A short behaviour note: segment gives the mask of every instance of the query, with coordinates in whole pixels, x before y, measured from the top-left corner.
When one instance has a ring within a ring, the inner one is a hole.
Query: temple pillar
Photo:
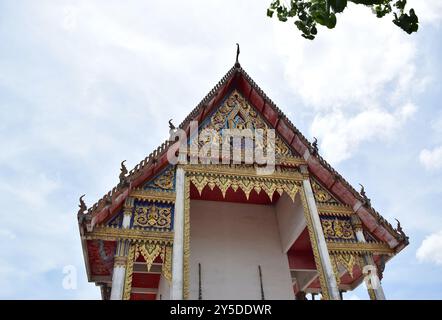
[[[323,270],[325,283],[327,287],[329,294],[329,298],[333,300],[340,300],[340,295],[334,272],[331,261],[322,227],[311,184],[309,179],[305,178],[303,181],[303,187],[307,202],[309,210],[308,214],[309,214],[311,218],[313,231],[317,240],[317,247]],[[305,172],[308,169],[304,168]],[[319,269],[318,272],[322,272]]]
[[[123,216],[122,227],[125,228],[129,228],[131,222],[134,204],[134,199],[130,197],[129,197],[127,198],[126,198],[123,212]]]
[[[372,266],[372,270],[371,270],[369,275],[364,275],[370,277],[370,284],[374,286],[373,288],[369,287],[367,281],[363,281],[366,283],[368,292],[371,300],[386,300],[384,292],[379,278],[377,272],[377,268],[371,253],[364,253],[363,258],[365,266]],[[352,223],[358,242],[362,243],[366,243],[366,240],[363,231],[362,227],[362,223],[359,217],[355,214],[351,218]]]
[[[184,203],[185,171],[179,164],[176,169],[175,180],[176,197],[174,211],[174,237],[172,257],[172,280],[170,292],[172,300],[183,300],[183,282],[184,274],[183,269],[184,237]]]
[[[126,267],[127,258],[124,247],[124,242],[120,240],[117,246],[117,251],[116,255],[114,259],[114,265],[112,277],[112,284],[110,300],[122,300],[123,298],[124,283],[125,279]]]

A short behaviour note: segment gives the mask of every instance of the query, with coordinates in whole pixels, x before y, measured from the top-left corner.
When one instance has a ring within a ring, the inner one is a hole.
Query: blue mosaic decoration
[[[173,229],[174,211],[174,204],[168,203],[160,203],[152,201],[140,200],[135,200],[135,209],[133,215],[132,214],[131,226],[135,228],[141,228],[146,230],[157,231],[169,231]]]
[[[196,136],[191,136],[188,142],[191,146],[196,144],[201,147],[206,143],[210,142],[210,139],[221,142],[221,133],[223,129],[240,129],[238,130],[248,129],[252,130],[259,129],[263,130],[263,145],[257,146],[264,149],[267,144],[267,130],[273,129],[252,105],[249,101],[244,98],[236,89],[227,94],[225,98],[218,108],[215,109],[203,122],[199,127],[199,132],[203,129],[213,130],[219,134],[215,137],[207,137],[207,141],[196,140]],[[289,156],[293,155],[292,152],[288,146],[278,134],[276,134],[274,147],[277,155],[284,156]],[[255,143],[257,139],[253,138],[253,143]],[[245,146],[237,146],[242,148]]]
[[[144,191],[145,190],[151,190],[167,192],[174,192],[175,190],[175,166],[169,165],[171,166],[166,167],[162,172],[157,175],[143,186]]]
[[[122,209],[118,214],[113,217],[107,224],[107,226],[112,227],[116,227],[121,228],[123,220],[124,215]]]

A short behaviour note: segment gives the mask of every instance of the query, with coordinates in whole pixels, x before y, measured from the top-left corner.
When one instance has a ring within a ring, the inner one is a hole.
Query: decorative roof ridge
[[[227,82],[235,73],[241,69],[242,71],[242,68],[236,65],[234,65],[221,79],[211,90],[200,102],[189,114],[182,122],[179,126],[180,129],[185,129],[186,125],[187,127],[188,122],[192,121],[193,119],[203,107],[205,107],[210,100],[212,99],[222,86],[224,86]]]
[[[308,149],[310,156],[314,156],[319,162],[322,165],[334,175],[335,181],[339,180],[349,189],[354,196],[364,204],[365,200],[357,190],[341,175],[321,156],[317,153],[313,152],[314,149],[310,141],[304,136],[284,113],[265,93],[248,74],[239,63],[235,63],[222,78],[188,115],[179,126],[179,128],[185,130],[190,122],[198,115],[202,108],[205,108],[210,101],[219,91],[236,73],[241,73],[244,77],[257,92],[277,113],[279,118],[285,121],[289,127],[301,140]],[[144,159],[128,172],[128,181],[131,182],[147,167],[155,163],[159,156],[167,150],[173,142],[166,140]],[[132,186],[121,187],[117,185],[87,210],[86,214],[91,215],[99,208],[102,203],[106,204],[100,208],[105,208],[112,199],[123,193],[127,189]],[[402,236],[398,232],[398,231],[371,206],[364,206],[379,223],[388,229],[393,236],[398,240],[402,240]]]
[[[187,123],[191,121],[197,114],[214,96],[222,86],[226,84],[229,79],[236,73],[240,67],[235,64],[197,105],[189,114],[179,126],[180,129],[184,129]],[[137,174],[153,163],[169,148],[172,142],[167,140],[158,147],[141,161],[132,169],[129,171],[128,176],[129,182],[133,181]],[[111,201],[115,197],[124,192],[128,187],[121,188],[117,185],[104,195],[86,211],[86,215],[92,215],[95,211],[99,209],[101,204]],[[103,208],[107,205],[105,205],[100,208]]]
[[[170,140],[166,140],[152,152],[130,170],[127,177],[129,182],[129,184],[136,178],[138,173],[139,173],[149,165],[154,164],[160,155],[161,156],[166,151],[167,151],[171,144]],[[87,210],[86,214],[91,214],[100,207],[101,204],[108,202],[112,202],[112,199],[125,191],[129,186],[122,187],[121,188],[119,184],[114,187],[108,192],[103,196],[93,205]],[[104,204],[103,208],[106,206]]]
[[[354,196],[363,203],[365,200],[357,190],[338,172],[321,156],[317,153],[311,152],[313,151],[313,147],[311,143],[292,122],[284,113],[265,93],[255,82],[247,73],[242,67],[239,67],[239,70],[251,85],[263,98],[267,102],[277,111],[279,117],[286,121],[289,126],[308,148],[310,156],[315,156],[319,161],[323,165],[335,176],[335,180],[340,180],[347,187],[348,187]],[[397,230],[393,228],[391,224],[384,218],[370,205],[367,209],[374,216],[378,222],[386,227],[398,239],[400,236],[397,231]]]

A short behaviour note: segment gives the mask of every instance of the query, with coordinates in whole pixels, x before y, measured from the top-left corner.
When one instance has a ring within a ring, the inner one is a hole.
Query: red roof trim
[[[217,106],[231,86],[236,86],[262,114],[269,123],[275,126],[278,132],[299,155],[305,156],[310,171],[323,185],[332,187],[330,191],[339,199],[346,204],[352,207],[364,200],[357,191],[319,155],[315,156],[306,153],[307,150],[312,150],[311,144],[300,132],[277,106],[273,103],[240,66],[233,66],[221,80],[185,119],[178,127],[188,131],[190,121],[196,119],[200,121],[213,111]],[[116,208],[120,206],[131,190],[159,172],[165,165],[167,149],[172,145],[167,140],[133,169],[129,173],[130,186],[122,190],[115,188],[88,210],[88,215],[93,216],[94,223],[100,223]],[[399,244],[398,234],[384,218],[372,208],[360,207],[357,212],[363,222],[378,236],[394,247]],[[112,206],[106,205],[104,199],[108,195],[112,200]]]

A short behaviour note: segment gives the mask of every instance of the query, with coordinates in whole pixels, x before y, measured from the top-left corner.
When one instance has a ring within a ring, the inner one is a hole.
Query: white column
[[[132,213],[134,205],[134,199],[130,197],[127,197],[125,201],[124,209],[123,212],[123,216],[122,227],[125,228],[129,228],[132,216]]]
[[[115,259],[113,272],[112,279],[111,300],[122,300],[123,296],[124,284],[125,279],[126,257],[117,256]]]
[[[364,255],[364,260],[366,265],[373,267],[375,272],[369,275],[372,279],[372,283],[376,284],[374,288],[367,287],[367,289],[371,298],[374,298],[377,300],[386,300],[386,298],[379,278],[377,272],[377,268],[372,255],[368,253]],[[362,243],[367,243],[362,229],[362,223],[359,217],[355,213],[352,217],[352,224],[355,231],[356,237],[358,241]],[[374,297],[370,294],[370,289],[374,293]],[[367,285],[367,281],[364,281],[366,284]]]
[[[170,291],[172,300],[183,300],[183,262],[184,240],[184,193],[185,173],[183,168],[178,165],[176,169],[175,180],[176,197],[174,211],[174,241],[173,246],[172,269],[172,278],[171,289]]]
[[[330,295],[330,299],[335,300],[340,300],[340,295],[330,257],[325,239],[316,204],[312,188],[309,179],[304,179],[303,182],[304,191],[307,199],[307,203],[309,208],[309,213],[311,217],[312,223],[313,228],[316,236],[319,254],[321,261],[324,273],[326,284]]]
[[[124,287],[127,256],[125,250],[126,247],[124,242],[118,240],[117,245],[117,252],[114,258],[114,267],[113,272],[112,279],[111,300],[123,300],[123,295]],[[125,202],[123,214],[122,228],[129,228],[132,215],[132,211],[134,202],[133,198],[128,197]]]

